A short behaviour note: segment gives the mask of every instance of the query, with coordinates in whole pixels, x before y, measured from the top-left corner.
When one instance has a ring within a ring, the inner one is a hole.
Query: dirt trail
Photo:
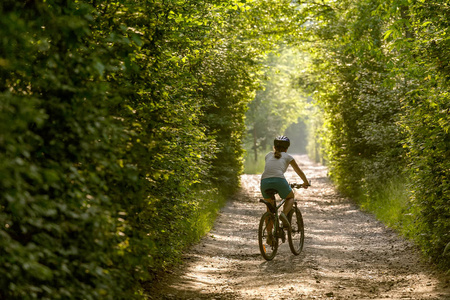
[[[350,200],[342,197],[336,192],[326,176],[327,171],[325,167],[313,163],[305,156],[296,156],[297,161],[307,176],[312,179],[312,187],[307,190],[296,190],[296,194],[305,222],[305,244],[303,252],[298,256],[292,255],[287,243],[281,244],[277,254],[273,261],[267,262],[260,256],[257,239],[257,229],[259,218],[266,208],[258,202],[259,196],[259,175],[242,175],[242,190],[222,210],[212,231],[198,244],[193,247],[184,256],[184,264],[170,273],[150,291],[150,299],[355,299],[450,299],[449,278],[441,275],[421,260],[416,248],[376,220],[373,216],[360,211]],[[291,168],[286,175],[289,182],[300,182]]]

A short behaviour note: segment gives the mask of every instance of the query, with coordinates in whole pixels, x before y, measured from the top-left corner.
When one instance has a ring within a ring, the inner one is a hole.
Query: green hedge
[[[449,87],[450,69],[448,65],[449,51],[448,24],[445,17],[449,7],[438,1],[420,1],[348,0],[337,3],[329,2],[325,9],[316,7],[307,12],[324,21],[310,28],[315,37],[313,57],[314,67],[301,80],[305,89],[309,86],[316,87],[315,97],[324,113],[323,146],[326,150],[331,175],[342,191],[358,200],[363,206],[374,211],[388,223],[416,241],[427,255],[440,266],[448,269],[450,265],[450,256],[443,251],[450,242],[450,201],[449,160],[450,150]]]
[[[0,173],[1,177],[1,220],[0,273],[1,297],[7,299],[49,298],[58,299],[75,297],[89,299],[110,298],[114,295],[124,295],[131,286],[129,277],[124,276],[123,269],[119,264],[123,256],[117,250],[123,238],[117,236],[121,204],[115,202],[118,185],[133,185],[137,180],[131,176],[133,170],[121,167],[118,161],[122,154],[115,146],[125,141],[122,130],[108,114],[108,108],[113,100],[104,93],[110,86],[101,79],[101,66],[111,66],[103,56],[106,47],[95,47],[91,41],[90,26],[93,10],[90,6],[69,2],[63,7],[52,1],[46,3],[6,1],[1,4],[1,100],[2,132],[0,141],[1,153]]]

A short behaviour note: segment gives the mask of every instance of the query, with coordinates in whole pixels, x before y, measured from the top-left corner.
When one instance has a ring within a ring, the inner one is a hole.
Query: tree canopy
[[[248,105],[248,110],[246,114],[247,135],[246,144],[249,151],[252,152],[252,158],[256,161],[261,154],[273,145],[273,138],[281,134],[291,125],[304,118],[308,107],[307,99],[296,86],[296,80],[304,67],[303,64],[305,59],[304,54],[299,52],[292,48],[279,49],[279,53],[270,53],[264,61],[263,79],[261,83],[261,89],[257,91],[254,98]]]

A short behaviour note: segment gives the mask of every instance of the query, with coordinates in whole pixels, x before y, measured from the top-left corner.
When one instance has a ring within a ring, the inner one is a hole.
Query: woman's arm
[[[303,181],[303,187],[306,188],[310,185],[309,182],[306,177],[302,170],[299,167],[294,158],[290,163],[294,170],[300,177]]]

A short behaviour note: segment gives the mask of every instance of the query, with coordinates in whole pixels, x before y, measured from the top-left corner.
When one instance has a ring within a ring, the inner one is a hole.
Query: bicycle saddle
[[[270,196],[272,196],[279,193],[278,192],[276,189],[268,189],[264,191],[266,192],[265,193],[269,195]]]

